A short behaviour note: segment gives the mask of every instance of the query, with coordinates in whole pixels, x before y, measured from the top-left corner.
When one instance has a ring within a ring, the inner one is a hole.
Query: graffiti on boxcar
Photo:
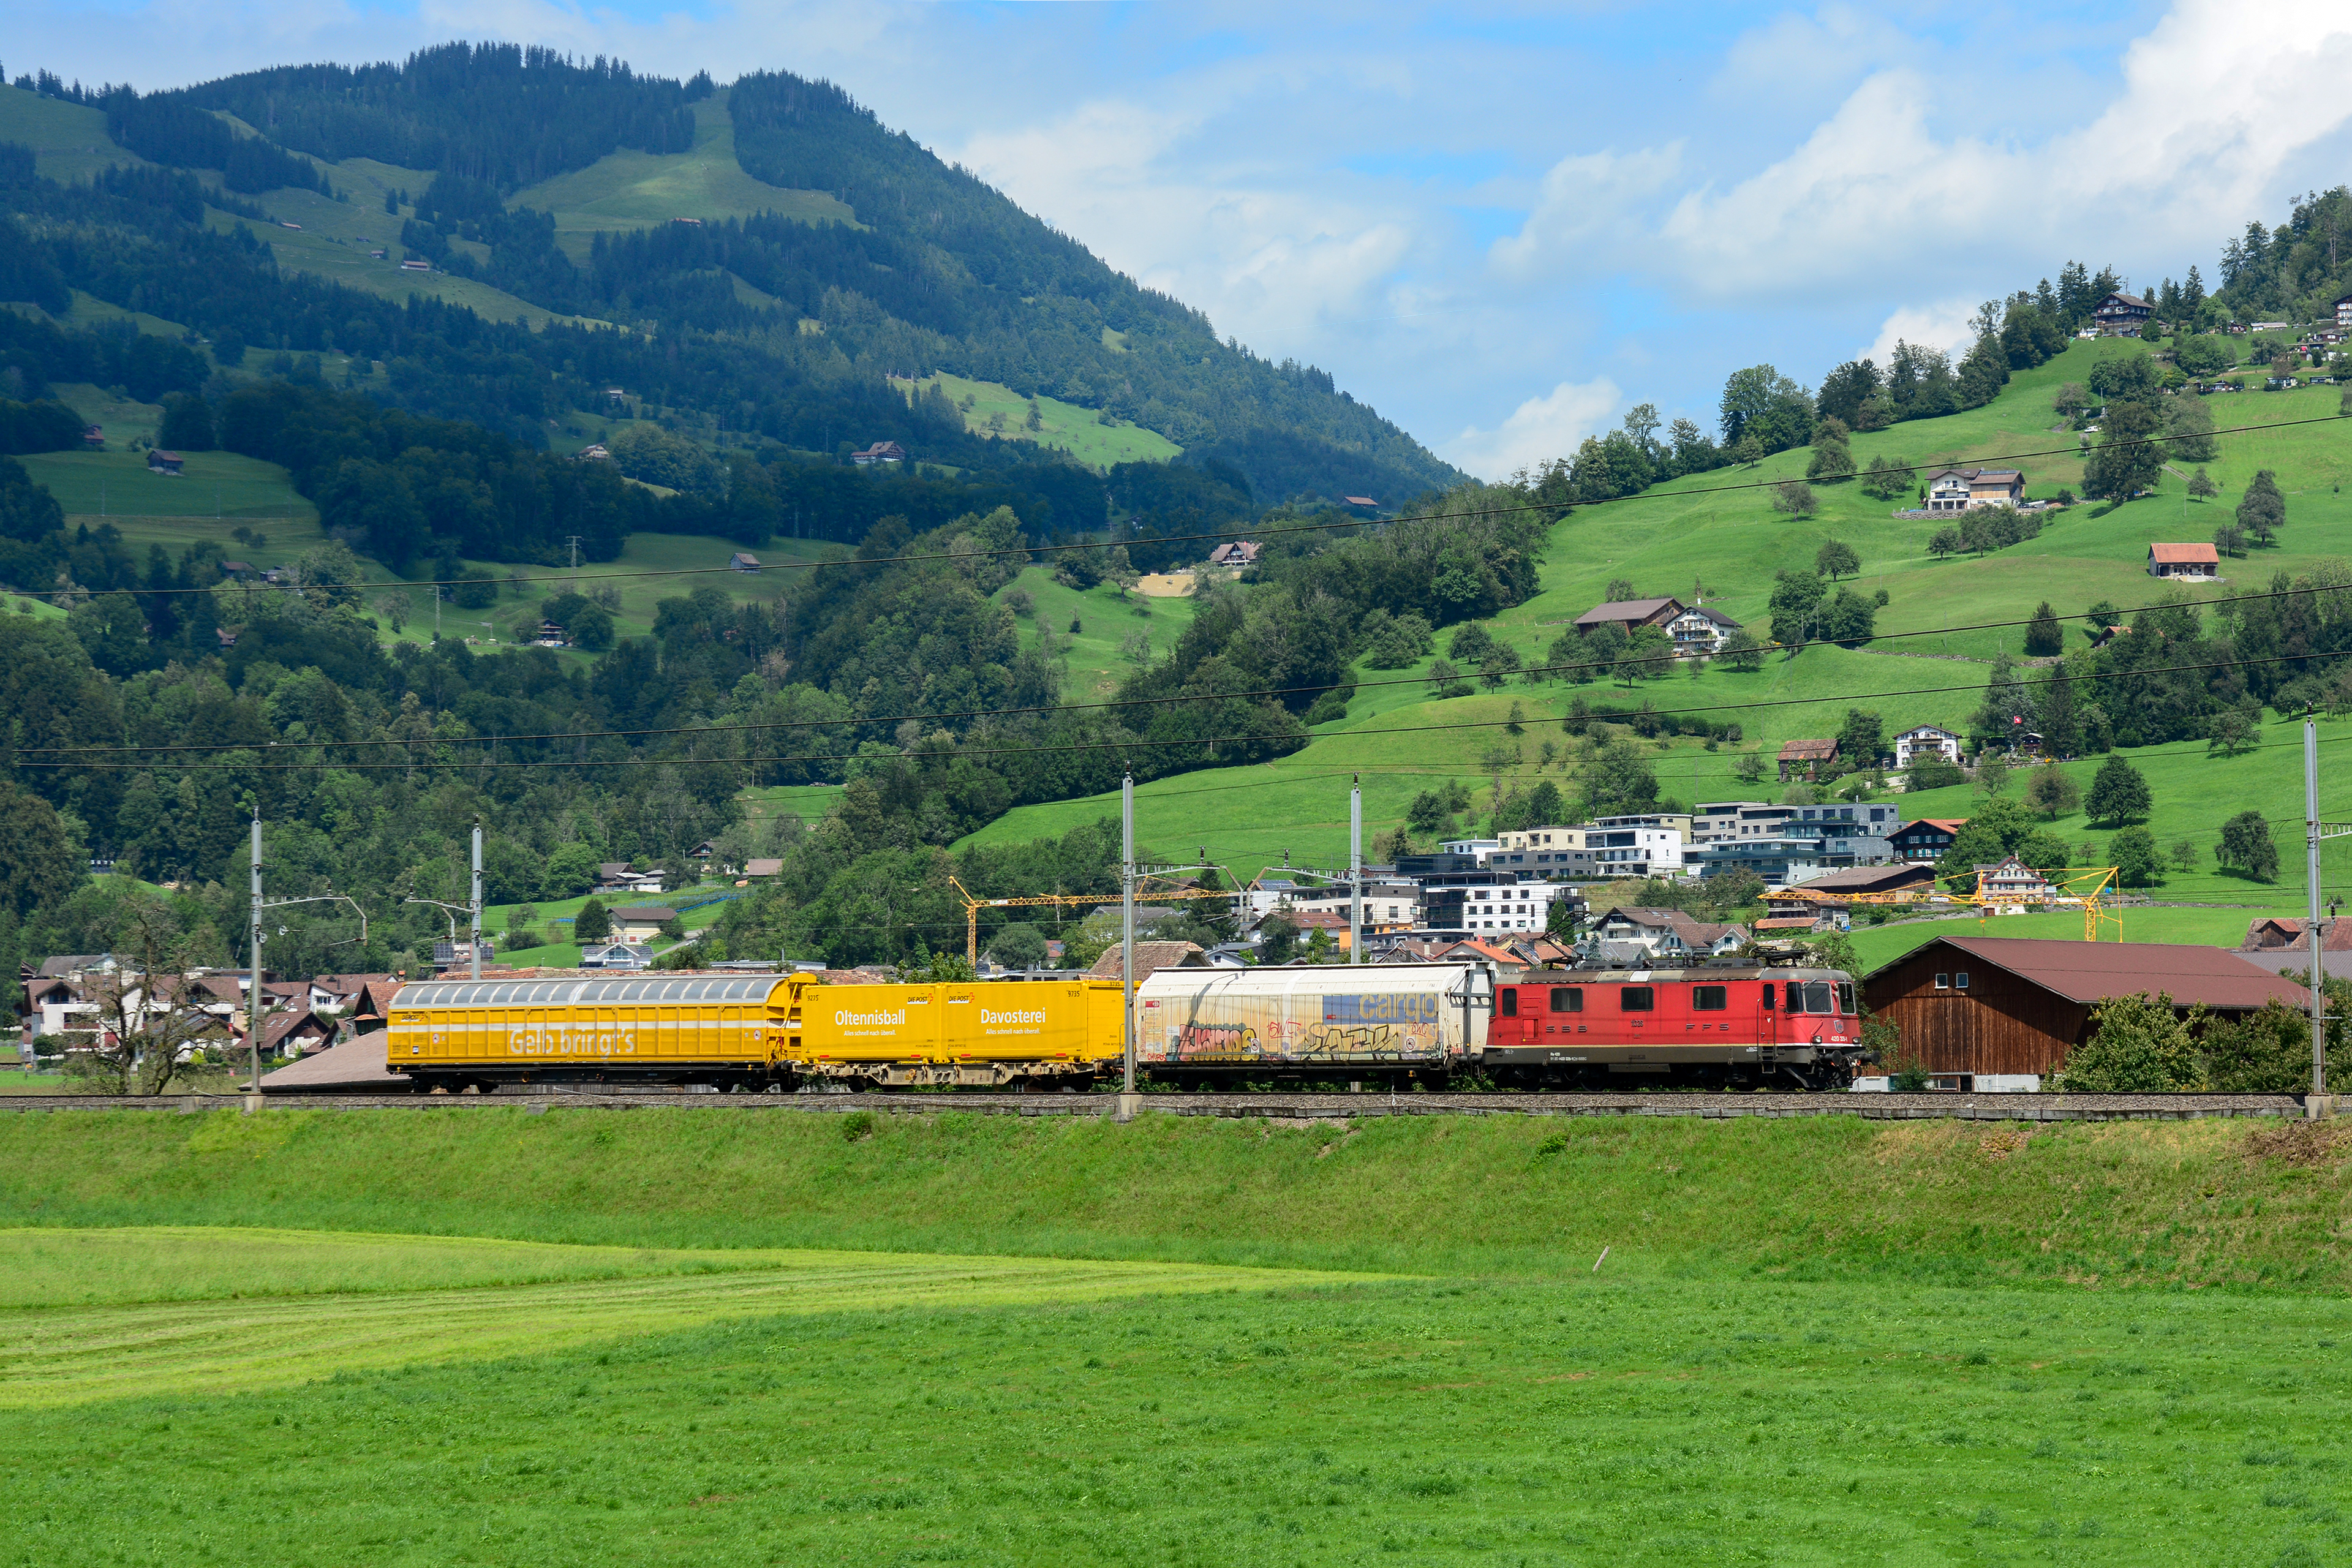
[[[1225,1058],[1256,1055],[1261,1048],[1256,1032],[1246,1025],[1186,1023],[1175,1032],[1175,1055],[1180,1059],[1201,1058]]]

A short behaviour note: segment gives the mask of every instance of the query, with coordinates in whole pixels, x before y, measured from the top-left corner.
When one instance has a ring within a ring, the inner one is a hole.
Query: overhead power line
[[[1237,524],[1215,531],[1174,535],[1155,535],[1132,541],[1099,541],[878,557],[778,563],[761,567],[763,572],[872,568],[943,561],[973,561],[1010,555],[1028,556],[1124,547],[1128,542],[1178,543],[1219,540],[1387,527],[1399,523],[1459,520],[1536,511],[1564,510],[1647,500],[1773,489],[1792,480],[1773,479],[1556,503],[1528,502],[1370,520],[1361,519],[1257,527]],[[251,590],[352,593],[413,587],[450,587],[486,580],[462,578],[364,583],[353,584],[244,584]],[[551,567],[566,582],[599,582],[730,574],[737,568],[723,566],[583,574]],[[2200,434],[2219,437],[2339,420],[2340,415],[2277,421]],[[2080,446],[1990,455],[1968,460],[1979,464],[2017,461],[2044,456],[2079,456]],[[82,590],[94,597],[109,595],[150,595],[213,593],[214,588],[131,588]],[[2155,436],[2105,443],[2101,449],[2164,445],[2177,437]],[[1916,475],[1930,465],[1906,465],[1892,471]]]
[[[646,739],[682,735],[719,735],[819,729],[893,726],[906,722],[943,723],[1047,713],[1106,710],[1299,696],[1364,688],[1427,685],[1432,677],[1424,675],[1355,679],[1299,687],[1253,689],[1206,695],[1177,695],[938,712],[594,731],[583,730],[450,738],[436,743],[489,745],[507,743]],[[254,750],[254,743],[209,742],[18,748],[19,755],[152,755]],[[2201,609],[2309,595],[2352,592],[2352,584],[2325,587],[2295,587],[2145,607]],[[1870,643],[2031,626],[2037,617],[1871,634]],[[1619,660],[1589,661],[1516,667],[1509,674],[1517,678],[1607,671],[1620,668]],[[410,740],[385,738],[305,742],[318,746],[381,747],[425,743]],[[1669,652],[1640,656],[1635,663],[1685,663],[1721,656]],[[1760,648],[1766,654],[1817,645],[1768,643]]]
[[[206,763],[169,764],[174,771],[314,772],[406,771],[419,766],[440,765],[467,770],[528,768],[602,768],[847,762],[860,760],[860,753],[711,756],[508,760],[491,758],[411,760],[385,763]],[[929,754],[951,757],[1056,754],[1213,745],[1240,745],[1378,735],[1432,733],[1506,728],[1547,721],[1524,718],[1359,728],[1319,736],[1266,732],[1154,740],[1139,737],[1113,741],[984,747],[961,746]],[[1652,710],[1648,715],[1663,721],[1696,714],[1876,700],[1984,689],[1972,683],[1936,688],[1756,700],[1748,702]],[[2310,655],[2290,655],[2254,659],[2235,659],[2092,673],[2069,678],[2084,683],[2137,677],[2304,662]],[[428,738],[397,743],[421,748],[483,746],[482,740]],[[26,760],[18,766],[57,768],[114,765],[97,762]],[[1590,715],[1596,721],[1618,722],[1636,715],[1622,712]],[[720,737],[730,731],[720,727],[692,732]],[[265,752],[279,743],[242,749]]]

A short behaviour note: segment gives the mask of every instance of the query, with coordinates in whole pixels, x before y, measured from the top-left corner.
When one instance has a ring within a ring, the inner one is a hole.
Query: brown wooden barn
[[[2239,1016],[2274,999],[2302,1008],[2309,993],[2225,950],[2200,946],[1947,936],[1937,938],[1864,977],[1866,1005],[1900,1027],[1906,1053],[1938,1079],[1960,1075],[2044,1075],[2056,1068],[2073,1047],[2089,1036],[2092,1010],[2101,1000],[2137,994],[2168,994],[2182,1009],[2200,1002],[2215,1013]]]

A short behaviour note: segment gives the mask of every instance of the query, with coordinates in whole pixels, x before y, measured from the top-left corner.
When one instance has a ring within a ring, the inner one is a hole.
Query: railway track
[[[121,1097],[89,1095],[0,1095],[0,1113],[130,1110],[189,1113],[239,1110],[674,1110],[824,1114],[866,1110],[890,1115],[968,1114],[1127,1118],[1139,1112],[1187,1116],[1286,1120],[1349,1120],[1390,1116],[1670,1116],[1718,1120],[1846,1115],[1875,1121],[1946,1119],[2043,1122],[2205,1119],[2218,1117],[2302,1118],[2312,1113],[2303,1096],[2281,1094],[2084,1095],[2077,1094],[1598,1092],[1586,1093],[1155,1093],[1127,1097],[1113,1093],[940,1093],[728,1094],[630,1089],[447,1095],[396,1094]]]

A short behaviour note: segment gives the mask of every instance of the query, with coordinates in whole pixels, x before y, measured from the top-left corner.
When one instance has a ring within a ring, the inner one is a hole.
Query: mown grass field
[[[1037,398],[1039,427],[1033,431],[1026,426],[1030,402],[1003,384],[975,380],[941,372],[918,381],[903,380],[895,384],[908,393],[937,385],[962,409],[966,429],[999,439],[1026,441],[1069,453],[1079,461],[1100,470],[1129,461],[1165,461],[1181,454],[1182,448],[1153,430],[1129,424],[1108,424],[1097,410],[1041,395]]]
[[[725,92],[693,105],[697,123],[694,147],[684,154],[656,155],[632,150],[617,151],[587,168],[562,174],[517,193],[508,205],[554,214],[558,244],[577,264],[586,264],[594,233],[628,231],[681,218],[714,221],[769,212],[806,222],[857,224],[853,209],[828,193],[771,186],[744,173],[737,159]]]
[[[1287,1130],[1234,1122],[885,1117],[868,1138],[830,1116],[484,1110],[411,1112],[100,1113],[0,1118],[0,1225],[16,1328],[0,1359],[0,1498],[31,1561],[510,1562],[1264,1562],[2320,1563],[2344,1552],[2352,1330],[2341,1222],[2351,1149],[2318,1129],[2213,1122],[2064,1126],[1408,1119]]]

